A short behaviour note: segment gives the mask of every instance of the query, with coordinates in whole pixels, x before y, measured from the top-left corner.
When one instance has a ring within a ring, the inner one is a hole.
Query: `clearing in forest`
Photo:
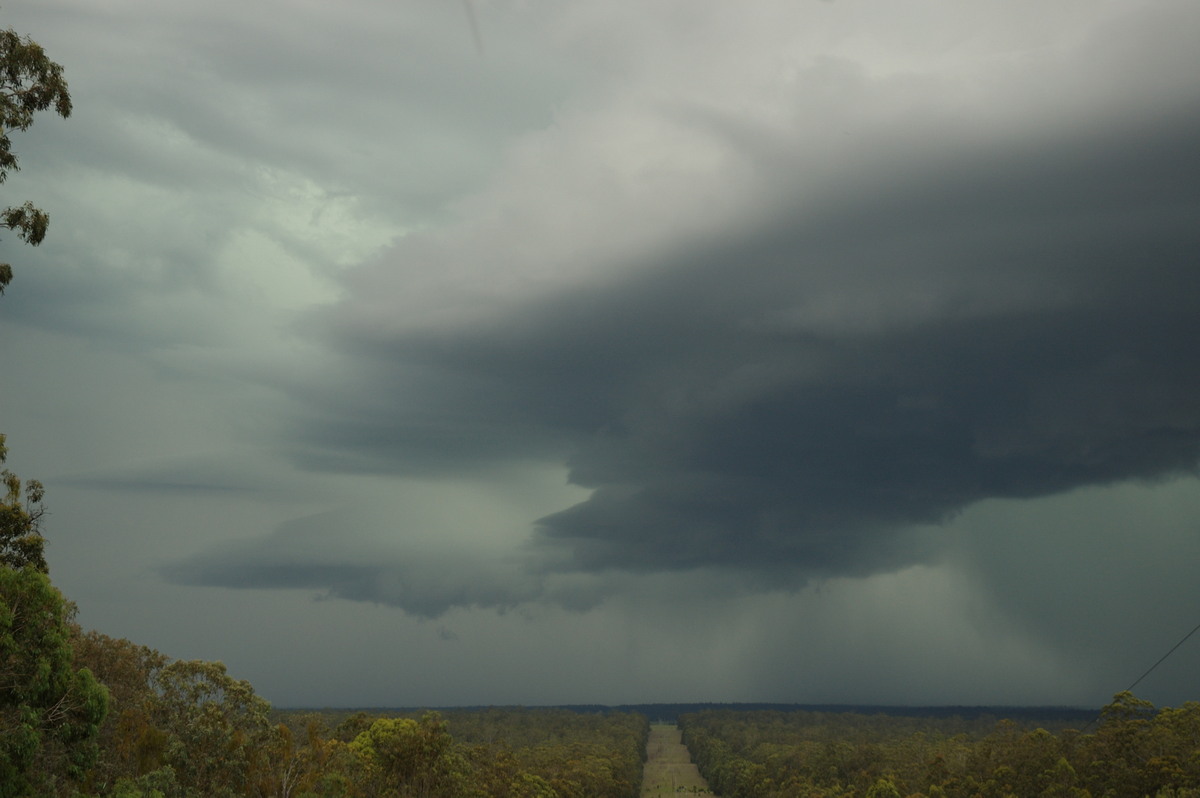
[[[642,798],[661,798],[696,795],[707,796],[714,795],[692,762],[687,748],[682,744],[680,731],[676,726],[668,724],[652,724],[647,747],[647,760],[645,764],[641,793]]]

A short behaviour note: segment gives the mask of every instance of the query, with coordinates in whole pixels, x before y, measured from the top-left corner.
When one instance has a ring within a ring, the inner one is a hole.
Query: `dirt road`
[[[688,749],[681,743],[681,732],[672,724],[653,724],[647,746],[648,759],[644,767],[644,775],[641,793],[642,798],[661,798],[697,795],[712,796],[707,784],[691,761]]]

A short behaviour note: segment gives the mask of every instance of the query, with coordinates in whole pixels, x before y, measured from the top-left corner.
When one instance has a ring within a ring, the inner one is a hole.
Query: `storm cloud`
[[[388,472],[481,468],[494,461],[545,458],[567,463],[571,483],[593,491],[586,500],[536,520],[527,566],[531,572],[667,571],[714,567],[789,574],[793,580],[886,572],[929,559],[929,546],[906,531],[944,522],[980,500],[1041,498],[1081,487],[1194,474],[1200,455],[1200,413],[1194,341],[1200,340],[1197,193],[1200,177],[1200,95],[1191,89],[1147,104],[1159,73],[1126,74],[1122,93],[1077,98],[1088,111],[1029,128],[1017,124],[1029,107],[964,109],[954,89],[929,82],[913,97],[912,77],[878,82],[823,64],[793,87],[798,108],[820,89],[844,92],[844,102],[872,102],[875,126],[845,132],[853,141],[804,150],[805,140],[820,139],[829,120],[796,120],[793,131],[757,129],[745,119],[672,112],[750,180],[732,207],[682,205],[677,226],[696,226],[696,233],[632,256],[593,236],[622,238],[625,217],[657,209],[617,207],[596,219],[591,196],[557,196],[579,209],[551,238],[588,237],[556,273],[522,260],[541,234],[464,222],[457,236],[416,234],[347,279],[348,297],[317,315],[313,323],[381,400],[366,408],[355,397],[327,395],[298,424],[299,460],[313,467]],[[636,203],[690,187],[696,176],[682,173],[623,188]],[[408,316],[412,274],[426,271],[435,287]],[[527,290],[516,297],[495,276],[526,273]],[[591,168],[602,182],[622,159],[602,153]],[[1008,82],[1029,77],[993,75],[998,96],[1018,96]],[[718,168],[702,185],[716,196],[728,174]],[[913,119],[911,104],[942,111]],[[385,592],[363,587],[363,596],[392,602]],[[1096,55],[1103,42],[1092,42],[1075,56]],[[454,262],[454,281],[438,275]]]
[[[222,660],[277,702],[312,705],[778,700],[965,703],[1101,703],[1192,627],[1200,452],[1200,226],[1200,7],[1190,0],[894,2],[481,2],[474,5],[481,51],[461,5],[362,0],[328,9],[274,0],[189,6],[133,0],[102,10],[82,0],[5,4],[5,20],[63,62],[76,104],[71,120],[44,119],[17,141],[23,167],[4,187],[52,212],[46,244],[7,253],[17,277],[0,302],[0,408],[13,470],[48,485],[51,574],[90,626],[183,656]],[[1163,673],[1152,699],[1194,699],[1194,664]]]

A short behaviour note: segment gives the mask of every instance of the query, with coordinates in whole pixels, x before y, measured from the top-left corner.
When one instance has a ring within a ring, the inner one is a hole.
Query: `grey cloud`
[[[1195,471],[1200,450],[1194,341],[1200,339],[1194,215],[1200,178],[1200,104],[1192,103],[1158,118],[1001,147],[927,162],[883,193],[822,214],[784,213],[738,236],[689,248],[603,287],[570,290],[520,305],[490,324],[447,331],[402,333],[383,340],[354,321],[353,298],[337,311],[339,346],[395,386],[395,403],[370,414],[312,416],[314,448],[346,449],[396,472],[563,450],[574,483],[596,490],[591,499],[540,520],[536,541],[558,570],[677,569],[716,565],[770,568],[782,564],[808,574],[871,573],[928,556],[901,543],[897,528],[942,522],[983,498],[1034,498],[1074,488]]]
[[[459,15],[440,6],[424,8],[382,3],[354,14],[316,7],[301,11],[272,4],[256,7],[233,4],[220,15],[203,14],[183,25],[175,12],[149,16],[124,38],[153,53],[160,63],[160,73],[121,72],[113,82],[121,106],[145,113],[144,122],[166,126],[210,151],[235,153],[278,168],[298,169],[332,186],[370,188],[373,201],[398,204],[407,216],[429,218],[498,157],[498,144],[530,126],[547,122],[546,101],[564,92],[565,72],[541,69],[546,53],[533,32],[524,32],[525,49],[495,54],[485,68],[470,50],[469,33]],[[110,60],[114,71],[141,61],[116,52]],[[466,47],[454,47],[466,33]]]
[[[463,574],[460,563],[447,561],[377,564],[340,564],[327,562],[292,563],[256,560],[252,551],[238,550],[223,556],[213,555],[163,567],[160,572],[170,582],[177,585],[261,589],[302,589],[315,592],[318,597],[346,599],[394,606],[420,617],[435,618],[455,607],[505,608],[538,598],[536,593],[513,594],[510,585],[480,583],[476,577],[490,574],[486,570]]]
[[[1194,605],[1187,600],[1193,580],[1185,564],[1195,562],[1200,553],[1200,495],[1195,478],[1151,484],[1128,484],[1109,489],[1080,489],[1031,504],[1019,502],[984,502],[965,512],[957,525],[961,533],[948,540],[953,560],[965,565],[972,584],[1046,647],[1059,649],[1071,662],[1075,672],[1101,686],[1094,694],[1102,698],[1126,687],[1149,668],[1196,624]],[[1192,639],[1138,687],[1138,693],[1156,700],[1188,681],[1182,674],[1194,671],[1200,650]],[[1182,701],[1178,687],[1171,701]]]
[[[491,554],[447,545],[430,548],[375,540],[382,523],[360,510],[319,513],[285,523],[269,535],[215,548],[163,565],[158,571],[168,582],[181,585],[260,589],[298,589],[314,592],[318,597],[347,599],[399,607],[418,617],[435,618],[455,607],[484,607],[504,609],[540,599],[546,590],[542,581],[519,564]],[[386,530],[395,538],[424,531],[399,524]]]
[[[7,296],[9,316],[27,324],[102,336],[130,349],[230,345],[212,319],[244,296],[227,263],[245,232],[266,236],[316,275],[333,268],[328,254],[313,251],[312,240],[347,223],[312,218],[308,237],[301,222],[271,218],[289,212],[288,200],[330,204],[343,197],[345,213],[375,225],[420,226],[445,216],[451,200],[495,165],[512,137],[549,121],[552,102],[562,96],[575,69],[546,67],[555,54],[526,19],[502,17],[506,34],[519,33],[526,46],[497,50],[484,66],[471,50],[469,32],[457,9],[403,7],[382,1],[348,12],[219,3],[202,10],[161,7],[125,14],[82,4],[68,12],[35,8],[12,10],[10,23],[31,32],[66,69],[76,103],[71,120],[46,119],[17,143],[25,168],[8,186],[23,194],[27,179],[40,204],[53,211],[52,233],[41,251],[21,253],[21,293]],[[238,277],[257,275],[260,263],[239,264]]]
[[[17,142],[24,168],[5,187],[51,211],[51,236],[35,250],[10,241],[17,280],[0,305],[6,364],[0,398],[15,471],[48,484],[52,574],[88,625],[185,658],[220,659],[282,706],[737,700],[1103,703],[1187,632],[1197,550],[1197,274],[1200,128],[1200,6],[1192,0],[1084,4],[1075,0],[813,3],[572,3],[508,0],[477,4],[485,54],[476,53],[461,5],[367,0],[350,4],[49,0],[4,7],[5,20],[64,61],[77,104],[72,119],[45,118]],[[1194,698],[1195,650],[1182,649],[1143,685],[1167,704]]]
[[[54,484],[100,490],[118,490],[164,492],[253,494],[260,497],[274,495],[279,497],[299,493],[298,489],[284,480],[270,476],[257,464],[239,463],[236,457],[214,455],[167,459],[125,467],[108,467],[103,473],[70,474],[54,479]]]
[[[979,84],[994,91],[995,111],[966,110],[951,81],[916,75],[877,77],[843,59],[819,59],[796,75],[794,117],[776,125],[700,103],[637,110],[722,154],[712,174],[648,167],[645,183],[579,179],[622,164],[620,152],[589,166],[567,161],[583,154],[553,137],[594,134],[584,113],[538,139],[550,163],[523,162],[537,190],[500,183],[463,208],[486,211],[455,229],[411,236],[346,279],[343,299],[305,320],[305,332],[336,356],[343,380],[293,378],[285,388],[302,408],[287,446],[297,462],[315,470],[431,475],[485,470],[507,460],[566,463],[572,483],[595,491],[587,500],[531,521],[532,539],[521,559],[489,575],[414,555],[412,563],[287,562],[288,541],[181,567],[172,579],[207,584],[307,587],[432,615],[452,606],[511,606],[525,601],[596,602],[606,590],[585,581],[555,592],[546,579],[718,568],[758,574],[763,585],[795,587],[809,578],[876,574],[935,559],[938,544],[914,528],[943,524],[984,499],[1045,497],[1081,487],[1194,473],[1200,456],[1199,384],[1192,341],[1199,339],[1196,208],[1200,198],[1200,94],[1175,68],[1195,58],[1169,47],[1146,68],[1133,56],[1166,30],[1161,18],[1129,27],[1137,46],[1111,53],[1114,25],[1043,77],[1025,62],[1018,77]],[[1094,74],[1084,80],[1084,57],[1102,56]],[[559,258],[564,277],[540,280]],[[596,195],[571,195],[576,179]],[[695,202],[698,187],[714,201]]]

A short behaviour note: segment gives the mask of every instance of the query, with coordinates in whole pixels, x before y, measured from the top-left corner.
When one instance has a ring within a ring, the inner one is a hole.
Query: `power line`
[[[1200,629],[1200,624],[1198,624],[1182,638],[1178,642],[1126,688],[1124,692],[1128,692],[1132,693],[1133,689],[1169,657]],[[1098,715],[1090,721],[1081,731],[1085,732],[1101,717]]]
[[[1194,634],[1200,630],[1200,623],[1180,640],[1165,654],[1140,676],[1126,689],[1126,692],[1130,692],[1144,679],[1152,672],[1176,650],[1181,646]]]

